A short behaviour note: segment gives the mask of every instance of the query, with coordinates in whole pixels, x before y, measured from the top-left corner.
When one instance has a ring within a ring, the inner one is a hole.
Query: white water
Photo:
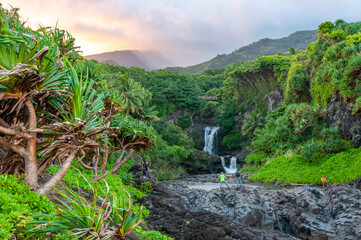
[[[217,133],[220,128],[221,127],[209,127],[209,126],[205,128],[205,133],[204,138],[205,144],[203,150],[211,154],[215,154],[217,149],[216,143]]]
[[[224,157],[221,157],[222,166],[225,170],[226,173],[235,173],[237,169],[237,159],[236,157],[232,157],[230,160],[230,165],[231,166],[227,167]]]

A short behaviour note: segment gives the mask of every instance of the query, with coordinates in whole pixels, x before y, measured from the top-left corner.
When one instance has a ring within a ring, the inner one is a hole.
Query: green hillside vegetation
[[[262,174],[264,170],[261,166],[271,166],[280,171],[272,159],[288,159],[294,156],[318,170],[324,167],[323,162],[329,165],[339,156],[352,147],[351,143],[344,140],[336,127],[327,125],[326,118],[326,106],[332,94],[341,94],[346,102],[354,103],[354,113],[358,113],[359,92],[360,46],[360,23],[345,23],[342,19],[334,23],[326,22],[320,25],[318,32],[318,40],[308,46],[305,51],[297,53],[291,49],[287,52],[270,56],[262,56],[250,61],[237,62],[220,69],[208,70],[201,74],[175,73],[163,70],[149,72],[135,68],[124,68],[123,71],[136,81],[140,82],[145,89],[149,90],[153,97],[151,103],[155,105],[161,119],[175,112],[183,116],[177,124],[186,131],[190,123],[182,122],[194,114],[213,119],[222,127],[222,133],[218,142],[223,149],[230,150],[246,149],[255,153],[246,158],[250,165],[255,164],[251,169],[262,169],[251,179],[269,181],[269,179],[258,178],[259,174],[267,176],[274,181],[297,181],[293,178],[277,178],[277,174]],[[178,159],[170,164],[166,160],[162,165],[182,171],[180,167],[185,162],[197,162],[197,159],[192,159],[192,151],[197,148],[201,150],[197,137],[193,135],[190,144],[183,145],[185,153],[178,152]],[[275,111],[269,113],[265,96],[275,90],[283,92],[285,99],[285,104]],[[195,97],[199,96],[217,96],[218,102],[205,102]],[[311,181],[306,175],[300,174],[297,182],[315,182],[316,177]],[[353,174],[344,174],[336,182],[347,182]],[[182,146],[167,139],[164,143],[173,147]],[[163,125],[168,127],[156,128],[160,134],[171,126]],[[288,171],[284,164],[282,171]],[[154,160],[153,155],[149,154],[149,158]],[[158,157],[158,162],[165,161]],[[354,171],[350,168],[344,171]],[[349,154],[355,153],[350,150]]]
[[[167,68],[173,71],[178,71],[182,73],[202,73],[207,70],[213,69],[224,68],[229,65],[236,62],[247,61],[253,60],[261,56],[274,55],[278,53],[282,53],[286,52],[291,48],[295,49],[298,51],[305,49],[310,43],[317,40],[317,35],[316,31],[310,31],[298,31],[286,37],[278,39],[273,39],[265,38],[253,43],[243,47],[229,54],[218,55],[214,58],[210,60],[203,63],[183,68]]]
[[[320,184],[318,177],[325,174],[333,183],[342,183],[360,176],[361,164],[360,160],[359,149],[351,149],[352,144],[342,140],[338,129],[327,125],[324,118],[331,94],[340,94],[346,103],[353,103],[353,111],[356,115],[361,107],[360,103],[361,37],[361,23],[348,23],[338,19],[335,23],[325,22],[320,25],[318,31],[318,40],[310,45],[306,50],[295,58],[288,73],[284,89],[286,105],[268,114],[266,126],[257,130],[252,144],[255,154],[264,154],[269,157],[263,159],[264,167],[257,173],[250,180],[271,182],[275,181],[284,182],[296,182]]]
[[[133,201],[147,194],[146,187],[141,188],[143,192],[131,186],[133,177],[128,171],[133,164],[133,156],[149,151],[156,143],[159,135],[150,125],[150,121],[157,120],[156,114],[149,104],[151,96],[142,86],[125,75],[120,78],[119,91],[112,89],[106,77],[112,74],[99,71],[100,66],[82,58],[76,50],[75,39],[67,31],[56,28],[42,28],[35,30],[28,27],[18,14],[18,9],[5,10],[0,6],[0,187],[0,239],[89,239],[97,236],[100,240],[113,238],[122,239],[144,220],[149,211]],[[61,179],[74,188],[63,185],[63,190],[56,190],[62,198],[53,204],[47,196],[54,187],[58,187]],[[156,232],[151,232],[138,228],[137,233],[145,239],[151,239],[155,236],[159,239],[171,239]],[[93,197],[86,199],[78,191],[80,187],[84,189]],[[44,172],[50,173],[51,177],[44,177]]]

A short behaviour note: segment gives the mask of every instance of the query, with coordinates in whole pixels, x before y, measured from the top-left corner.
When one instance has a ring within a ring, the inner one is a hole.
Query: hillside
[[[163,56],[157,51],[150,51],[128,50],[124,50],[122,51],[116,51],[97,54],[85,56],[86,59],[91,60],[96,60],[102,63],[107,63],[111,65],[118,65],[128,67],[132,66],[142,68],[148,70],[163,69],[161,68],[176,66],[171,61]]]
[[[286,37],[278,39],[273,39],[265,38],[253,43],[243,47],[235,51],[230,54],[226,54],[218,55],[214,58],[210,60],[203,63],[183,68],[182,67],[172,68],[167,69],[174,71],[178,71],[182,73],[201,73],[208,69],[212,69],[223,68],[232,63],[240,61],[248,61],[253,60],[260,56],[274,55],[280,52],[285,52],[292,47],[296,49],[304,49],[312,42],[317,40],[317,30],[310,30],[306,31],[298,31]]]

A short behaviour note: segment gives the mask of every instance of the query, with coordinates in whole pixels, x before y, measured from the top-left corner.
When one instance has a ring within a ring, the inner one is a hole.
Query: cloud
[[[77,39],[77,43],[81,44],[84,54],[92,54],[107,51],[130,49],[154,49],[159,51],[174,62],[184,66],[199,63],[210,59],[218,54],[227,53],[265,37],[274,38],[284,37],[297,30],[316,29],[319,24],[327,20],[334,21],[341,18],[347,21],[360,21],[361,1],[355,0],[317,0],[226,0],[195,0],[191,1],[177,0],[102,0],[60,0],[56,1],[36,0],[5,0],[4,6],[8,3],[21,8],[20,14],[35,24],[40,22],[44,25],[55,25],[59,19],[59,27],[70,31]]]

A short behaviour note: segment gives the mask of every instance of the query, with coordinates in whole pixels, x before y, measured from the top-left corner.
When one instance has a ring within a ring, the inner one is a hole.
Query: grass
[[[311,162],[306,162],[300,155],[286,156],[280,156],[272,160],[256,173],[248,179],[252,181],[270,183],[274,182],[287,183],[299,183],[320,185],[321,183],[320,179],[324,174],[329,183],[347,183],[350,179],[355,179],[361,176],[361,148],[359,149],[350,149],[344,152],[325,156],[321,158],[315,159]]]

